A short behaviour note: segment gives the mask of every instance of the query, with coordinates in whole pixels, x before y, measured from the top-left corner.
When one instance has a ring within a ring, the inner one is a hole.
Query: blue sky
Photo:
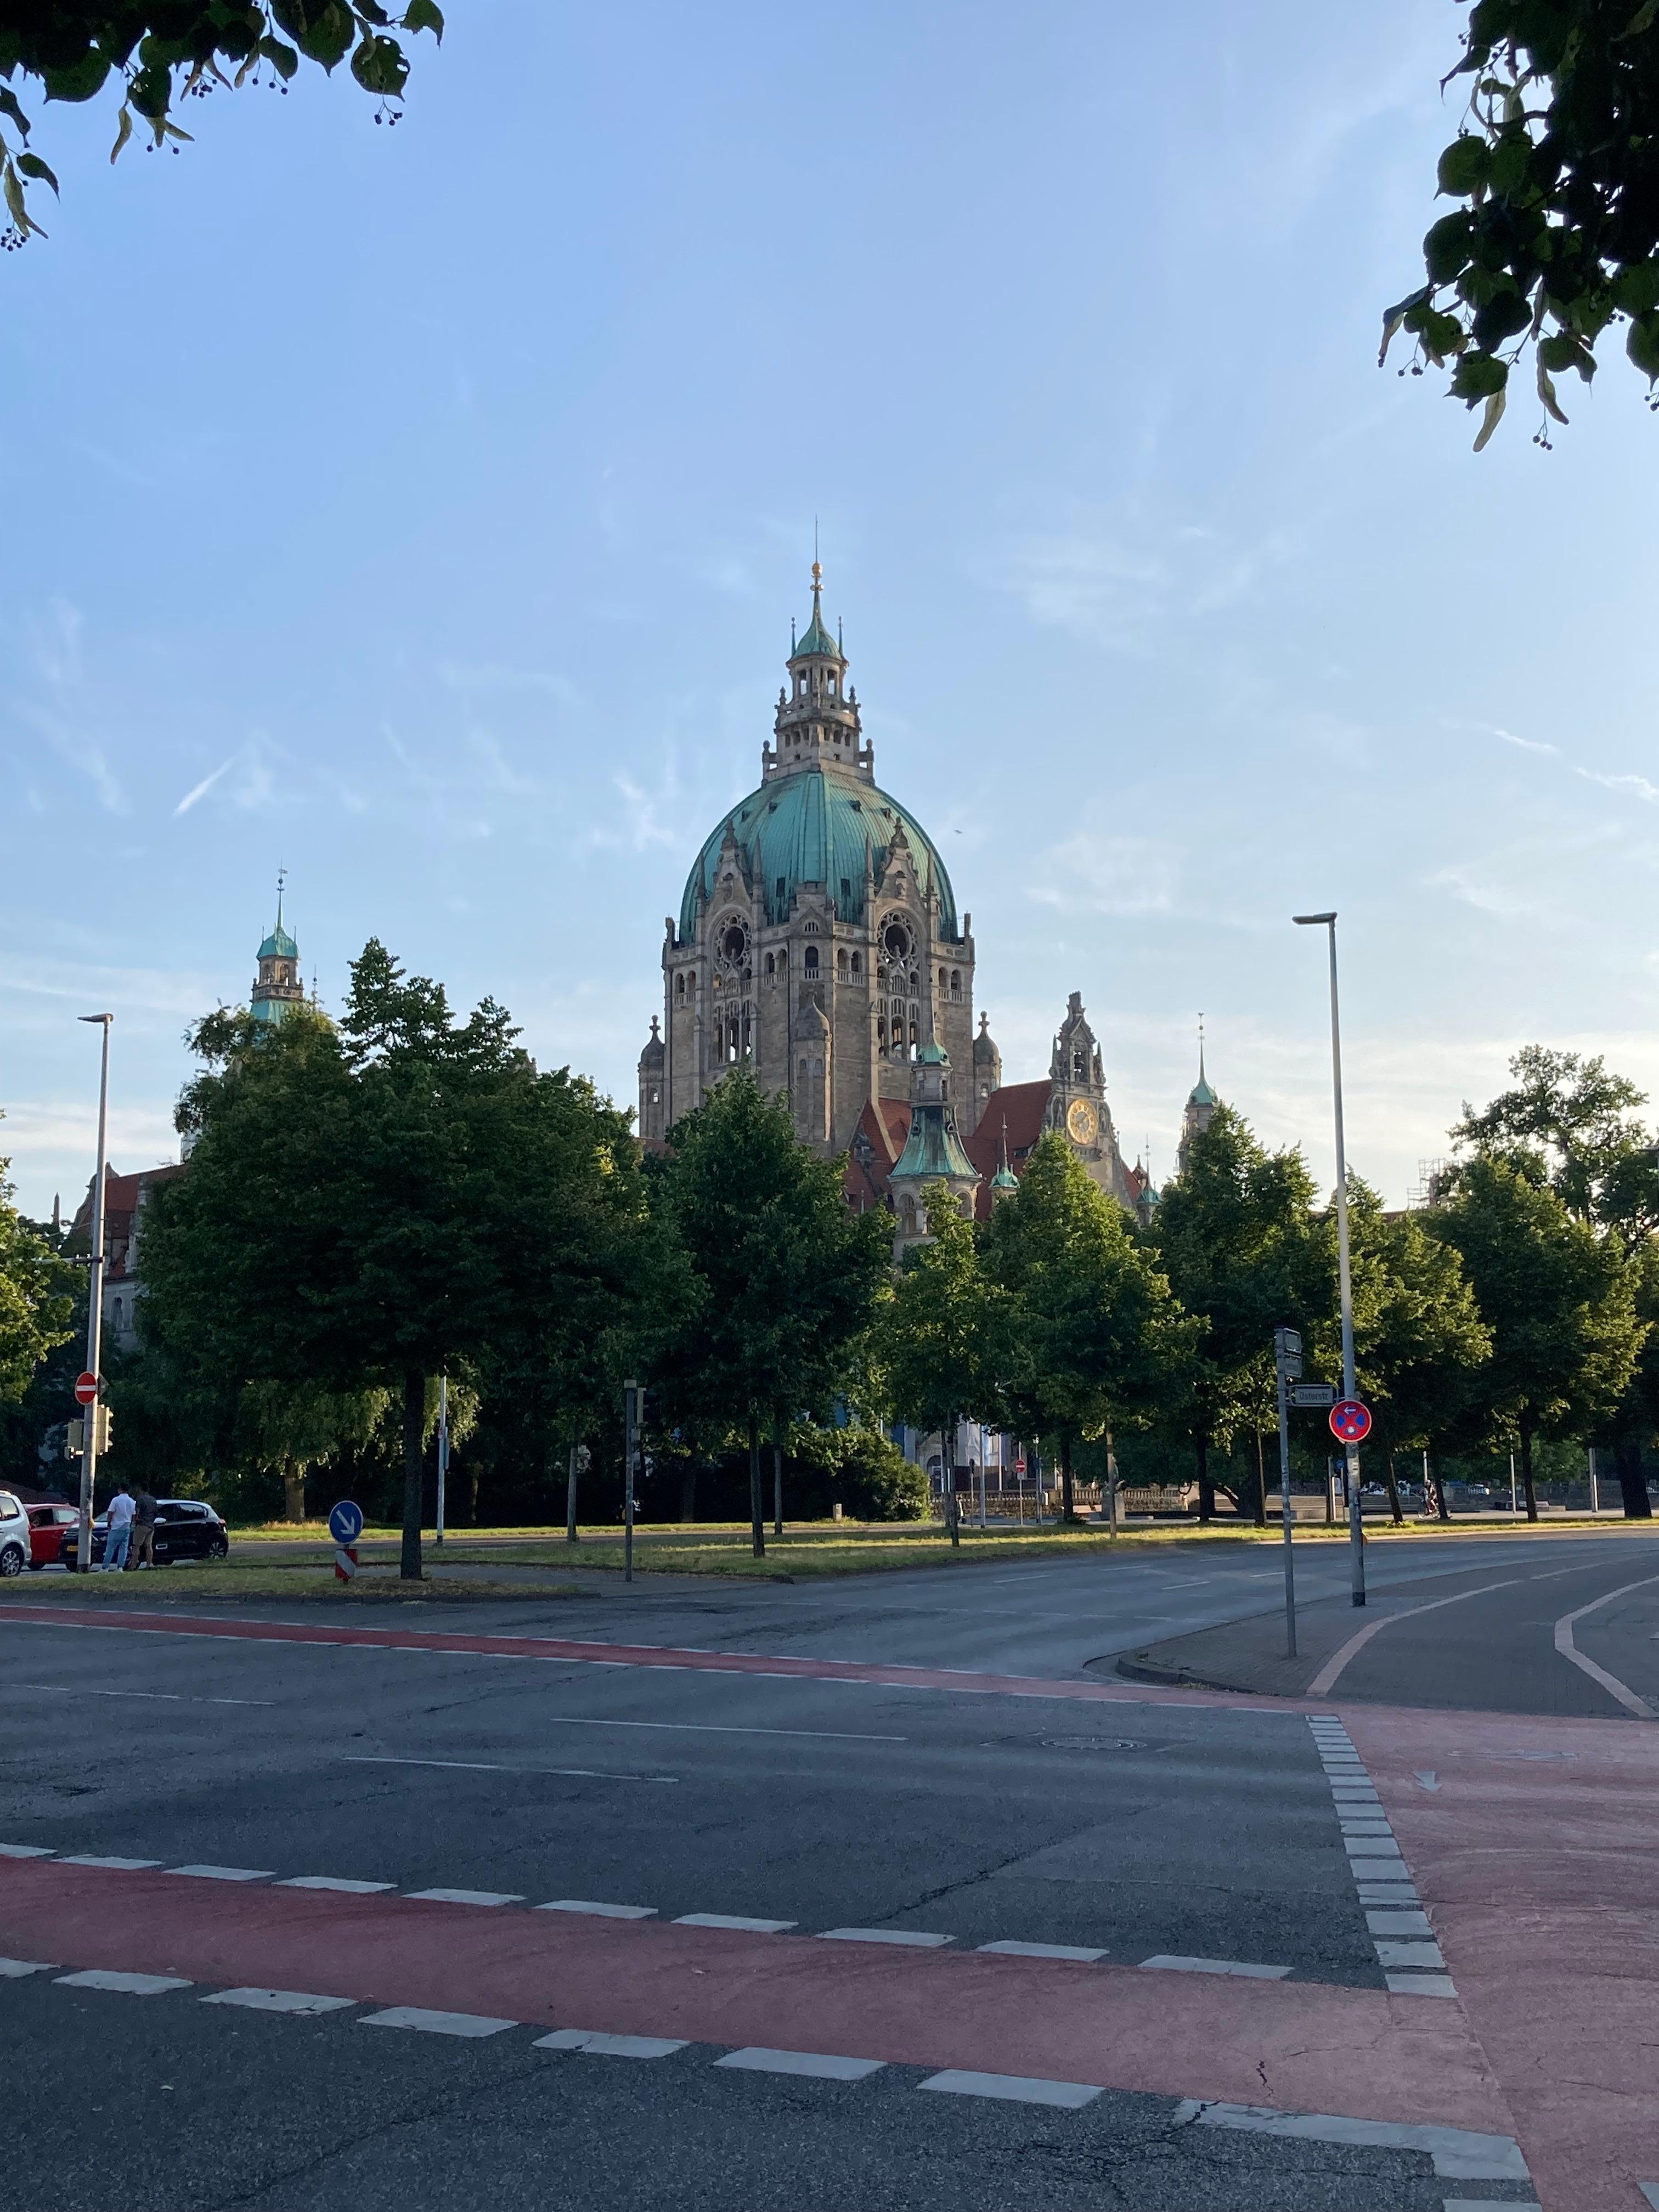
[[[390,131],[343,81],[192,102],[181,154],[107,155],[110,109],[38,108],[35,142],[64,182],[50,236],[0,263],[0,471],[9,578],[0,608],[0,1143],[28,1211],[90,1174],[96,1039],[76,1013],[115,1011],[112,1158],[125,1170],[168,1158],[190,1018],[246,993],[283,863],[290,921],[327,1003],[371,932],[466,1003],[489,991],[511,1006],[539,1061],[581,1066],[623,1102],[659,988],[660,930],[706,830],[755,781],[819,518],[830,613],[840,616],[881,780],[931,827],[975,923],[980,989],[1012,1079],[1040,1074],[1071,988],[1097,1024],[1125,1149],[1168,1172],[1204,1010],[1212,1080],[1263,1131],[1331,1172],[1322,947],[1291,912],[1341,909],[1350,1157],[1398,1202],[1466,1097],[1488,1097],[1524,1042],[1595,1048],[1659,1091],[1653,419],[1616,356],[1545,453],[1522,403],[1482,457],[1462,407],[1374,365],[1381,307],[1416,283],[1462,10],[1446,0],[1110,4],[571,9],[526,0],[454,0],[441,53],[422,40],[406,118]]]

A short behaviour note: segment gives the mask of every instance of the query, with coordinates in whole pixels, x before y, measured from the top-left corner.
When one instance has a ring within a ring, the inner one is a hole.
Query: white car
[[[21,1575],[28,1563],[31,1546],[30,1524],[24,1507],[14,1494],[0,1490],[0,1577],[9,1577]]]

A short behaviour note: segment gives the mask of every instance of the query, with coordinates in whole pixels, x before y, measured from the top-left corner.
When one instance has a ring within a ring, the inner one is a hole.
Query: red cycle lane
[[[817,1938],[580,1919],[562,1913],[210,1883],[161,1871],[112,1871],[38,1860],[10,1863],[0,1893],[0,1951],[70,1968],[174,1974],[210,1987],[247,1984],[615,2033],[817,2051],[921,2066],[1086,2081],[1100,2087],[1390,2121],[1431,2122],[1503,2136],[1516,2132],[1506,2105],[1456,2004],[1361,1990],[833,1942]]]
[[[1545,2205],[1563,2212],[1645,2212],[1640,2183],[1659,2185],[1659,1728],[1635,1722],[1457,1713],[1353,1705],[1343,1709],[1349,1732],[1371,1772],[1426,1906],[1472,2027],[1516,2113],[1517,2135]]]

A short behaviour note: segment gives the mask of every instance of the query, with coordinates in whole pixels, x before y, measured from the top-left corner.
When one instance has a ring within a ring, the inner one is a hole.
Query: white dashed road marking
[[[274,1886],[278,1887],[362,1895],[384,1893],[395,1889],[396,1884],[319,1875],[309,1875],[285,1879]]]
[[[256,2010],[306,2016],[317,2016],[335,2010],[349,2008],[358,2000],[330,1996],[244,1986],[216,1992],[201,1999],[205,2004],[237,2006]]]
[[[52,1847],[30,1846],[6,1844],[0,1844],[0,1857],[21,1859],[52,1856]]]
[[[526,1902],[522,1895],[445,1887],[435,1887],[410,1893],[411,1901],[431,1901],[495,1907]]]
[[[977,1946],[978,1951],[996,1954],[1068,1960],[1091,1964],[1108,1955],[1106,1950],[1010,1940],[1002,1940]]]
[[[1098,2086],[947,2069],[919,2083],[920,2089],[1078,2110],[1103,2094]]]
[[[754,2047],[733,2050],[715,2062],[717,2067],[799,2076],[846,2081],[861,2080],[883,2069],[884,2061]]]
[[[206,1864],[188,1864],[168,1869],[167,1872],[173,1875],[240,1883],[269,1880],[273,1870],[242,1869]]]
[[[950,1944],[955,1939],[950,1935],[901,1929],[884,1929],[844,1927],[821,1932],[820,1940],[883,1944],[920,1948],[936,1948]]]
[[[35,1962],[0,1957],[0,1978],[21,1978],[36,1973],[54,1971],[52,1965],[48,1962]]]
[[[188,1979],[173,1977],[94,1969],[56,1977],[59,1985],[137,1996],[152,1996],[193,1986]]]
[[[1140,1961],[1142,1968],[1236,1976],[1250,1978],[1275,1980],[1285,1978],[1293,1971],[1291,1966],[1176,1955],[1162,1954]]]
[[[636,1920],[657,1916],[657,1908],[585,1900],[561,1899],[546,1902],[532,1909],[543,1911],[560,1911],[623,1920]]]
[[[793,1921],[756,1918],[704,1913],[694,1913],[679,1917],[673,1924],[695,1927],[721,1929],[743,1932],[771,1933],[783,1932],[799,1924]]]
[[[132,1871],[153,1869],[162,1863],[159,1860],[109,1856],[79,1855],[63,1858],[58,1863],[120,1871]]]
[[[611,2033],[575,2029],[562,2029],[537,2039],[534,2047],[559,2051],[581,2051],[586,2054],[647,2059],[665,2057],[687,2047],[685,2040]]]
[[[363,2017],[360,2024],[468,2038],[480,2038],[493,2035],[519,2025],[514,2021],[399,2005]]]
[[[1194,2124],[1330,2143],[1419,2151],[1431,2154],[1439,2179],[1524,2181],[1531,2179],[1515,2139],[1429,2124],[1389,2123],[1332,2115],[1287,2113],[1272,2109],[1187,2100],[1171,2116],[1175,2124]]]

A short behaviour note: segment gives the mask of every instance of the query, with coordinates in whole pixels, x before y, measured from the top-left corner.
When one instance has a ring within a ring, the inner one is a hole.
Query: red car
[[[58,1564],[66,1540],[73,1547],[79,1520],[78,1511],[73,1505],[45,1504],[29,1505],[27,1510],[30,1529],[30,1569],[35,1571],[50,1564]]]

